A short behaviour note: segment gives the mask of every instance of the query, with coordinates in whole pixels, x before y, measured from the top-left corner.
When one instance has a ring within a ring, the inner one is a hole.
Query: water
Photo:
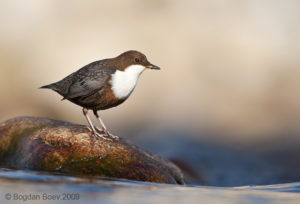
[[[284,138],[276,140],[262,142],[258,142],[251,144],[235,144],[229,141],[226,143],[213,140],[206,140],[197,135],[190,135],[185,132],[181,133],[180,131],[173,132],[157,132],[149,131],[148,135],[145,134],[138,138],[129,138],[136,144],[176,163],[184,172],[188,182],[197,185],[231,187],[253,185],[264,185],[286,183],[300,182],[300,148],[299,150],[300,141],[299,137],[294,137],[298,139],[288,140]],[[153,135],[159,135],[159,138],[155,138]]]
[[[287,203],[300,203],[300,183],[292,183],[275,185],[259,186],[225,187],[191,186],[185,186],[161,184],[146,182],[140,182],[118,179],[112,179],[97,177],[75,177],[58,174],[44,173],[31,171],[17,170],[13,170],[5,168],[0,168],[1,193],[0,198],[0,203],[17,203],[14,201],[19,201],[19,203],[49,203],[53,202],[58,203],[116,203],[194,203]]]

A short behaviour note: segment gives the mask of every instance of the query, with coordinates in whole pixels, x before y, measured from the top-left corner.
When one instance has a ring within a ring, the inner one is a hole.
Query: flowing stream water
[[[258,186],[224,187],[192,186],[188,185],[184,186],[133,181],[118,179],[111,179],[99,177],[76,177],[50,173],[20,170],[14,170],[6,168],[0,168],[0,177],[1,187],[0,203],[88,203],[140,203],[162,203],[166,204],[171,203],[237,203],[300,203],[300,183],[291,183],[274,185]]]

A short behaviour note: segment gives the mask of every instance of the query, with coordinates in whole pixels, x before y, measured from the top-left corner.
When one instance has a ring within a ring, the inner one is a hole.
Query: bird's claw
[[[96,132],[93,131],[90,127],[86,127],[92,134],[95,138],[100,138],[108,141],[112,141],[112,139],[108,137],[104,136],[106,135],[106,132],[103,130],[97,127],[95,127]]]
[[[104,130],[97,127],[95,127],[96,131],[101,134],[105,134],[105,131]]]
[[[107,136],[114,140],[119,140],[119,137],[112,134],[107,131],[106,134]]]
[[[105,133],[106,137],[106,138],[110,138],[114,140],[119,140],[119,137],[112,134],[106,130],[105,129],[101,129],[97,127],[95,127],[96,131],[101,134],[104,135]]]
[[[112,141],[113,140],[109,138],[104,136],[103,134],[95,133],[93,135],[98,138],[100,138],[108,141]]]
[[[105,140],[111,141],[114,140],[119,140],[119,137],[112,134],[106,130],[98,128],[99,127],[95,127],[96,132],[94,133],[92,129],[89,127],[86,128],[94,135],[94,136],[99,138],[99,137]]]
[[[106,130],[98,128],[97,126],[96,129],[99,133],[104,134],[108,137],[114,140],[119,140],[119,137],[112,134]]]

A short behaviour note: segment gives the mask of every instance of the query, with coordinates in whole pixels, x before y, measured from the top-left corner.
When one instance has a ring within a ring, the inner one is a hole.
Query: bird
[[[83,114],[89,125],[89,129],[95,137],[100,137],[104,139],[118,139],[118,137],[110,133],[103,122],[98,113],[98,111],[109,109],[122,104],[131,94],[136,86],[138,80],[143,71],[147,69],[158,70],[161,68],[149,62],[146,56],[141,52],[134,50],[129,50],[117,56],[118,57],[104,59],[88,64],[57,82],[42,86],[40,88],[50,89],[56,92],[62,96],[62,100],[68,100],[73,103],[82,107]],[[88,115],[89,110],[93,111],[96,118],[102,127],[102,130],[92,124],[90,117]]]

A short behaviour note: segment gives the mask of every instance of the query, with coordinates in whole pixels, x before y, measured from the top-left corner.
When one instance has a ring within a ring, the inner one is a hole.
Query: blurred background
[[[86,124],[80,107],[66,101],[60,101],[61,96],[51,90],[39,90],[38,87],[57,81],[87,64],[100,59],[114,57],[125,51],[133,49],[143,52],[152,63],[162,67],[160,71],[147,71],[143,73],[133,94],[123,105],[99,113],[112,133],[127,138],[136,143],[177,163],[185,172],[189,183],[222,186],[281,183],[300,181],[300,94],[299,90],[300,84],[300,0],[253,0],[249,1],[191,0],[136,0],[120,1],[74,0],[70,1],[48,0],[44,1],[32,0],[22,1],[0,0],[0,120],[4,121],[10,118],[25,115],[40,116]]]

